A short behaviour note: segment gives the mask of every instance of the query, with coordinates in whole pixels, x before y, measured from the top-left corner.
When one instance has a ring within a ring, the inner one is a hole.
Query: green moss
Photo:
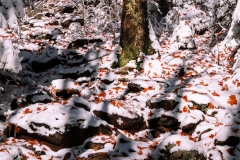
[[[136,47],[132,45],[128,46],[127,46],[120,55],[119,60],[119,66],[122,67],[126,65],[130,60],[137,60],[139,53]]]
[[[135,0],[130,0],[128,4],[126,6],[126,15],[134,15],[136,7],[136,3]]]

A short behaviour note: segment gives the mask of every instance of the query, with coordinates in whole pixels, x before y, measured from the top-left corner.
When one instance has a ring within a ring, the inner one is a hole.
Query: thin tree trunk
[[[123,8],[121,25],[121,29],[120,44],[122,48],[122,52],[120,55],[119,60],[118,62],[119,66],[123,66],[127,64],[130,60],[135,60],[137,59],[140,52],[142,52],[146,54],[153,54],[154,50],[152,49],[151,42],[149,37],[148,18],[147,5],[147,1],[145,0],[123,0]]]

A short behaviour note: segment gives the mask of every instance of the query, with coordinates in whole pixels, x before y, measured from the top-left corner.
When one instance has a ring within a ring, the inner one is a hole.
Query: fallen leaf
[[[152,116],[153,114],[152,110],[151,109],[148,115],[148,116]]]
[[[214,91],[212,94],[214,96],[221,96],[219,94]]]
[[[181,143],[181,141],[176,141],[176,143],[179,147]]]
[[[212,133],[209,137],[209,138],[213,139],[215,135],[213,134]]]
[[[231,106],[237,104],[237,100],[235,95],[230,95],[227,103],[231,105]]]
[[[97,96],[102,97],[106,97],[106,93],[104,92],[102,92]]]
[[[183,111],[184,112],[188,112],[188,110],[189,112],[188,107],[184,106]]]
[[[41,107],[38,106],[37,109],[37,111],[41,111]]]
[[[183,98],[187,103],[188,101],[188,97],[187,96],[183,96]]]
[[[212,102],[209,103],[209,108],[212,109],[214,108],[214,106]]]
[[[143,90],[144,93],[148,91],[147,90],[149,89],[145,88]]]
[[[23,114],[26,114],[31,113],[31,110],[28,108],[26,108],[23,112]]]

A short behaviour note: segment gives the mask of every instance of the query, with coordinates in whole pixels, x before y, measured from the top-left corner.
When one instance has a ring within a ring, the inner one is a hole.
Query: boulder
[[[84,25],[84,19],[73,19],[75,20],[71,19],[66,19],[68,20],[64,20],[61,24],[63,28],[68,28],[72,22],[78,22],[82,25]]]
[[[27,137],[31,137],[40,141],[45,142],[47,146],[56,150],[64,148],[69,148],[83,144],[83,143],[87,138],[102,134],[105,135],[111,135],[112,131],[110,127],[103,121],[96,118],[92,116],[92,114],[88,112],[84,109],[75,107],[72,105],[63,105],[58,103],[48,104],[41,104],[37,103],[27,107],[16,110],[13,114],[9,115],[6,121],[10,124],[4,132],[8,136],[15,136],[16,138],[20,138],[23,136]]]
[[[180,124],[177,119],[173,118],[175,117],[166,116],[162,116],[160,117],[159,117],[151,119],[148,120],[149,128],[151,129],[155,129],[151,131],[150,130],[151,135],[155,138],[159,137],[159,135],[163,133],[170,132],[173,130],[177,130],[178,129]]]
[[[223,146],[226,145],[231,146],[235,146],[240,143],[240,137],[234,136],[229,136],[226,140],[222,141],[220,141],[217,139],[215,139],[214,144],[215,145],[219,145]]]
[[[178,135],[172,135],[162,140],[164,141],[162,141],[157,147],[157,149],[153,152],[152,157],[153,159],[164,160],[204,160],[206,159],[202,153],[199,153],[197,144],[194,142],[188,139],[189,138],[184,136]]]
[[[158,109],[162,108],[167,111],[174,110],[175,108],[179,103],[172,99],[173,100],[163,100],[159,102],[151,102],[150,100],[146,102],[146,106],[147,106],[151,109]]]
[[[70,49],[79,48],[85,46],[83,45],[88,45],[90,43],[99,43],[104,41],[101,39],[78,39],[74,41],[73,41],[69,44],[67,48]]]
[[[128,83],[128,92],[131,93],[135,93],[139,92],[143,90],[143,86],[142,88],[139,84],[132,83]]]
[[[131,133],[134,133],[142,130],[146,128],[145,123],[144,125],[143,117],[137,116],[137,118],[133,118],[126,117],[122,115],[115,114],[111,114],[101,111],[94,110],[93,112],[95,115],[103,120],[104,120],[110,124],[111,124],[122,130],[125,130]]]
[[[173,117],[162,115],[163,116],[151,119],[148,120],[149,128],[151,129],[155,129],[159,127],[163,127],[171,131],[173,130],[177,130],[179,127],[179,123],[177,119]]]

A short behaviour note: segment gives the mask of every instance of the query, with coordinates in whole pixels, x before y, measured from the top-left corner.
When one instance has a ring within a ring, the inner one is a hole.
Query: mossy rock
[[[164,155],[162,155],[157,159],[160,160],[205,160],[207,159],[203,156],[204,155],[197,152],[199,151],[193,150],[188,151],[186,150],[181,150],[170,153],[170,150],[175,146],[177,145],[175,144],[170,144],[170,143],[166,146],[166,150],[160,150],[160,152]]]

